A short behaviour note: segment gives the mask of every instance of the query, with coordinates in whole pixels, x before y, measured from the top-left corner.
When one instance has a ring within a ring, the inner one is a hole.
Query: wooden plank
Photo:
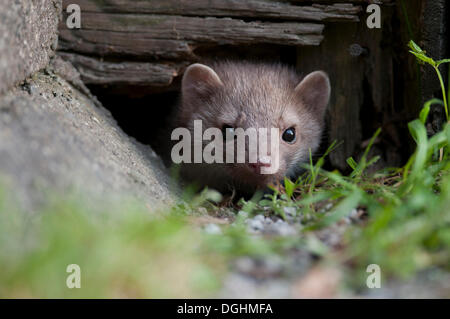
[[[268,43],[287,45],[319,45],[323,38],[322,33],[325,25],[316,23],[303,23],[245,22],[241,20],[228,18],[209,18],[146,14],[125,14],[84,12],[82,16],[82,29],[69,30],[62,21],[60,27],[60,51],[73,54],[61,54],[78,68],[84,81],[88,84],[107,84],[146,85],[154,87],[169,87],[180,69],[179,65],[184,65],[196,60],[193,50],[199,46],[207,46]],[[105,61],[95,57],[105,57]],[[167,61],[180,61],[171,63]]]
[[[89,55],[110,56],[134,56],[146,58],[191,59],[195,57],[193,53],[193,47],[189,45],[186,41],[182,41],[166,39],[156,39],[134,36],[130,40],[130,34],[121,32],[107,32],[100,30],[92,30],[72,31],[64,27],[60,27],[59,50],[66,51],[73,51]]]
[[[296,3],[303,4],[301,3],[309,4],[312,2],[320,4],[328,4],[333,3],[344,4],[388,4],[393,3],[397,0],[313,0],[315,1],[307,0],[278,0],[280,1],[292,3]]]
[[[447,20],[448,16],[447,12],[449,7],[448,0],[425,0],[423,3],[423,10],[422,17],[423,21],[422,38],[422,47],[427,53],[430,56],[437,60],[448,58],[447,53],[448,53]],[[434,97],[442,98],[440,84],[435,72],[432,68],[427,65],[422,68],[422,96],[423,94],[422,104]],[[447,67],[441,67],[441,72],[444,79],[447,80]]]
[[[82,38],[76,34],[81,34],[87,30],[101,31],[105,37],[110,37],[109,32],[120,32],[126,34],[123,45],[132,47],[134,41],[141,39],[165,39],[181,41],[187,41],[191,43],[216,44],[243,44],[266,43],[288,45],[319,45],[323,38],[322,33],[324,25],[315,23],[296,23],[246,22],[240,20],[228,18],[204,18],[177,16],[155,15],[127,14],[93,13],[83,13],[82,28],[70,30],[73,36]],[[65,33],[61,35],[63,40],[71,40],[64,37]]]
[[[358,15],[361,11],[361,7],[352,5],[344,6],[340,5],[306,6],[300,6],[283,3],[279,1],[255,0],[244,1],[240,0],[157,0],[147,1],[125,0],[64,0],[64,6],[73,3],[79,4],[83,12],[127,13],[154,14],[194,16],[232,17],[263,18],[303,21],[359,21]]]
[[[178,75],[179,71],[186,64],[171,64],[140,62],[107,62],[100,59],[80,55],[72,53],[68,53],[60,52],[59,54],[63,59],[72,63],[80,73],[82,81],[87,84],[106,85],[120,85],[124,84],[128,85],[151,86],[169,86],[172,82],[174,78]]]
[[[327,118],[328,143],[324,143],[325,149],[333,140],[344,143],[329,155],[329,159],[333,167],[337,168],[346,173],[349,169],[346,159],[352,155],[357,161],[367,145],[367,142],[378,128],[382,128],[382,133],[373,147],[369,156],[380,155],[379,166],[401,166],[404,161],[401,151],[409,137],[406,125],[408,121],[403,104],[396,97],[402,94],[403,79],[397,76],[407,77],[404,67],[396,69],[403,59],[394,59],[393,51],[387,49],[393,44],[399,47],[398,52],[407,54],[406,42],[399,37],[399,28],[393,30],[389,23],[393,18],[396,7],[386,7],[383,13],[383,29],[369,29],[363,24],[339,24],[332,28],[327,28],[324,34],[325,38],[320,47],[299,47],[297,65],[299,71],[306,73],[319,69],[326,71],[330,77],[332,91]],[[416,90],[411,90],[408,95],[413,96]],[[361,54],[355,54],[359,47]]]
[[[346,159],[354,154],[362,138],[360,118],[360,110],[364,100],[363,92],[364,66],[364,61],[351,56],[348,49],[352,43],[354,36],[358,34],[359,30],[359,26],[355,24],[342,24],[332,28],[327,28],[324,41],[320,47],[310,47],[298,48],[298,54],[297,67],[299,71],[305,74],[320,69],[324,70],[329,74],[332,89],[327,118],[328,134],[329,143],[335,140],[344,143],[330,154],[329,158],[333,166],[345,171],[348,166],[346,163]],[[345,34],[345,38],[341,37]]]

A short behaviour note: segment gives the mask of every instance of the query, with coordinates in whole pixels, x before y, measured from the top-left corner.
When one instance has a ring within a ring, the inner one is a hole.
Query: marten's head
[[[247,137],[245,144],[245,163],[237,163],[211,164],[211,169],[221,170],[232,179],[235,186],[247,188],[263,188],[269,183],[295,174],[301,163],[309,160],[309,151],[314,152],[319,146],[324,125],[324,116],[330,95],[330,84],[327,74],[321,71],[312,72],[302,79],[291,68],[278,64],[239,62],[222,62],[208,66],[201,64],[193,64],[187,68],[182,81],[182,99],[177,121],[178,125],[189,129],[194,137],[194,120],[201,120],[203,132],[209,128],[218,128],[223,134],[237,132],[239,127],[245,131],[254,129],[258,132],[264,127],[268,133],[264,136],[258,134],[258,142],[265,139],[268,152],[261,154],[261,150],[252,146]],[[278,168],[264,175],[263,170],[270,171],[269,167],[277,162]],[[224,142],[236,144],[239,139],[231,139]],[[226,146],[223,147],[223,157],[225,161],[227,151]],[[279,143],[276,153],[272,147],[273,143]],[[203,140],[202,143],[205,147],[211,140]],[[277,133],[270,132],[272,128],[278,129]],[[236,149],[234,156],[235,161],[239,150]]]

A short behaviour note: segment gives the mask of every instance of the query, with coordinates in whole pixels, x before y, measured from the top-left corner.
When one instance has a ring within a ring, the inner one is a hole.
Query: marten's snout
[[[271,160],[270,156],[265,156],[258,159],[256,163],[248,163],[248,165],[253,172],[257,174],[262,174],[261,169],[265,167],[267,168],[271,167]]]

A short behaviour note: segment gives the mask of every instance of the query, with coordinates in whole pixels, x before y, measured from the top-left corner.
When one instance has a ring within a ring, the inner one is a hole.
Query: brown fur
[[[297,173],[301,163],[309,159],[309,148],[313,153],[318,148],[324,124],[323,119],[330,92],[328,77],[322,72],[316,72],[308,75],[303,82],[295,71],[280,64],[240,62],[221,62],[210,65],[212,72],[198,64],[190,67],[184,75],[182,87],[182,99],[174,121],[174,127],[185,127],[193,131],[193,120],[203,120],[203,129],[211,127],[221,128],[225,124],[243,128],[267,128],[276,127],[280,129],[280,147],[279,151],[280,167],[275,175],[262,175],[250,170],[247,164],[182,164],[181,171],[183,177],[188,180],[223,191],[234,189],[249,192],[265,187],[267,183],[282,180],[284,176],[293,176]],[[281,135],[288,127],[295,127],[297,138],[295,144],[289,144],[281,140]]]

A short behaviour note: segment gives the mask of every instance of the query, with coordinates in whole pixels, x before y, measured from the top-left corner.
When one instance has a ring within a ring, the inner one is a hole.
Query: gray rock
[[[250,257],[249,256],[245,256],[239,258],[234,262],[236,270],[237,271],[241,273],[246,274],[251,273],[255,266],[254,260]]]
[[[275,234],[281,236],[288,236],[295,235],[297,232],[295,228],[291,225],[290,225],[286,222],[280,219],[277,220],[277,221],[273,223],[273,222],[264,230],[268,233],[270,233]]]
[[[238,215],[240,218],[247,219],[249,215],[247,212],[241,210],[241,211],[238,212]]]
[[[296,223],[294,228],[294,226],[279,218],[273,219],[269,217],[265,217],[261,214],[245,220],[247,227],[247,232],[254,234],[269,234],[281,236],[289,236],[297,234],[297,229],[301,227],[300,223]]]
[[[418,273],[415,277],[401,280],[399,279],[387,280],[381,277],[381,287],[372,289],[366,288],[359,297],[368,298],[384,298],[395,299],[399,298],[404,299],[430,299],[449,298],[450,294],[450,274],[441,270],[435,269],[431,269]]]
[[[296,208],[294,207],[284,207],[284,209],[283,209],[285,214],[287,215],[285,216],[291,217],[295,217],[297,215]]]
[[[220,298],[244,298],[242,299],[250,298],[255,299],[264,298],[289,298],[290,294],[289,288],[290,288],[288,280],[277,279],[260,281],[261,280],[255,280],[247,276],[235,273],[230,273],[224,280],[224,285],[217,297]]]
[[[222,233],[222,231],[220,227],[216,224],[210,223],[211,224],[207,224],[204,228],[204,231],[209,234],[216,235],[218,235]]]
[[[14,196],[26,211],[33,211],[46,202],[49,194],[56,196],[68,193],[83,194],[83,199],[101,199],[104,203],[111,199],[121,201],[125,198],[138,199],[154,210],[156,205],[172,204],[176,199],[170,188],[169,177],[160,160],[151,149],[140,144],[128,136],[120,129],[107,110],[97,106],[87,97],[58,75],[49,71],[36,73],[32,79],[20,87],[16,87],[0,97],[0,183],[9,184],[14,191]]]
[[[264,215],[260,214],[258,215],[256,215],[253,219],[256,221],[264,222],[265,220],[265,219]]]
[[[235,271],[246,275],[256,279],[263,279],[279,277],[283,270],[283,264],[282,260],[279,256],[273,255],[269,255],[262,258],[254,258],[247,256],[241,257],[235,260],[234,265]]]
[[[264,216],[262,215],[258,215],[254,217],[254,218],[246,220],[246,222],[248,226],[247,228],[250,233],[256,233],[261,232],[264,228]]]
[[[60,0],[38,0],[34,1],[26,0],[16,0],[14,1],[0,1],[0,8],[0,95],[4,93],[9,89],[37,71],[46,67],[57,46],[57,29],[62,5]]]

